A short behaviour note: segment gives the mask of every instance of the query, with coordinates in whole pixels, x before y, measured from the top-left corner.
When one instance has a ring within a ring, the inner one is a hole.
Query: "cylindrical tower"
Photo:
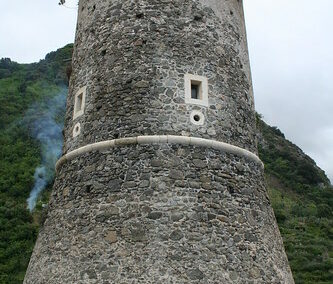
[[[265,189],[263,177],[263,165],[257,156],[254,106],[242,4],[241,0],[80,0],[78,21],[64,132],[65,136],[63,155],[57,164],[57,174],[46,221],[37,241],[24,283],[255,283],[294,283],[276,222]]]

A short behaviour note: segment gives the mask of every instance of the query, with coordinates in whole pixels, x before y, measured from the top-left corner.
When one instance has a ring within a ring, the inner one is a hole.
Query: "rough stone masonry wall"
[[[146,283],[157,284],[200,283],[205,284],[216,283],[293,283],[276,222],[263,183],[262,170],[260,166],[237,157],[209,149],[164,144],[116,148],[112,151],[90,153],[64,164],[57,176],[51,200],[48,217],[38,239],[25,280],[25,284],[32,283],[92,283],[105,284]]]
[[[64,152],[66,153],[81,146],[92,143],[120,137],[129,137],[143,135],[180,135],[200,137],[226,142],[256,152],[254,109],[241,1],[233,0],[218,1],[170,0],[142,0],[132,1],[116,0],[110,1],[80,0],[79,17],[73,59],[73,69],[67,105]],[[209,90],[209,107],[185,104],[184,73],[197,74],[208,78]],[[74,94],[83,86],[87,87],[86,107],[85,114],[73,121]],[[205,125],[197,126],[190,122],[190,115],[193,110],[201,111],[205,117]],[[77,122],[81,122],[81,133],[78,137],[72,138],[73,127]]]
[[[233,283],[293,283],[282,242],[264,186],[261,165],[220,150],[196,146],[164,143],[155,145],[124,145],[102,152],[90,151],[60,164],[51,199],[47,219],[41,231],[32,256],[24,283],[96,283],[135,284],[200,283],[204,284]],[[151,135],[177,135],[206,138],[232,144],[256,153],[255,130],[255,117],[241,0],[80,0],[79,14],[65,124],[64,154],[92,143],[118,138]],[[186,73],[208,77],[208,106],[185,104],[184,77]],[[74,95],[83,87],[87,89],[84,114],[73,120]],[[205,125],[199,126],[190,123],[190,114],[193,110],[200,111],[205,115]],[[71,137],[75,123],[81,123],[81,132],[76,138]]]

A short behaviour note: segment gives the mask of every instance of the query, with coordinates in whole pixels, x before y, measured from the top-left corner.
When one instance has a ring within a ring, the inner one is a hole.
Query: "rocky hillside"
[[[45,60],[32,64],[19,64],[7,59],[0,59],[0,283],[22,283],[27,265],[43,218],[43,204],[47,202],[50,189],[52,185],[52,175],[49,171],[50,148],[60,145],[56,139],[62,122],[64,108],[62,99],[67,90],[67,75],[70,71],[68,64],[72,51],[72,44],[47,55]],[[333,218],[332,213],[333,191],[325,174],[316,164],[297,147],[285,139],[283,134],[277,128],[268,126],[258,115],[258,136],[260,157],[265,162],[267,186],[294,275],[296,283],[333,283]],[[36,188],[36,184],[46,189],[39,195],[32,214],[27,207],[27,203],[31,190]],[[55,124],[54,133],[48,134],[41,131],[44,124],[50,117]],[[44,165],[47,172],[42,172],[40,165]],[[56,150],[51,156],[51,163],[54,155],[58,155]]]

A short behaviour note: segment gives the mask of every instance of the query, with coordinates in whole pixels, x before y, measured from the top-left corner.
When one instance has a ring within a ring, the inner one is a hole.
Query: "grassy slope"
[[[314,161],[303,153],[299,148],[285,139],[283,134],[276,128],[268,126],[258,117],[259,154],[265,165],[267,186],[272,204],[284,242],[286,250],[296,283],[333,283],[333,216],[332,212],[333,200],[333,191],[328,179],[322,170],[316,166]]]
[[[27,265],[38,233],[38,225],[26,207],[26,200],[33,185],[33,172],[40,161],[40,151],[38,143],[31,138],[29,131],[21,122],[29,106],[47,97],[51,97],[58,93],[61,87],[67,83],[64,59],[71,58],[72,44],[58,51],[48,54],[45,60],[32,64],[18,64],[7,59],[0,59],[0,283],[22,283]]]
[[[36,64],[22,65],[6,60],[0,60],[0,283],[22,283],[23,278],[38,231],[39,210],[32,216],[26,208],[26,200],[33,184],[34,169],[40,163],[39,144],[31,138],[28,131],[19,123],[30,105],[43,99],[55,95],[63,84],[67,84],[65,59],[70,58],[72,49],[70,45],[49,54],[46,59]],[[333,250],[333,224],[332,217],[333,191],[326,176],[322,170],[296,146],[284,139],[283,134],[276,128],[268,126],[258,116],[258,130],[260,157],[265,162],[268,190],[284,241],[296,283],[333,283]],[[47,193],[43,197],[47,199]]]

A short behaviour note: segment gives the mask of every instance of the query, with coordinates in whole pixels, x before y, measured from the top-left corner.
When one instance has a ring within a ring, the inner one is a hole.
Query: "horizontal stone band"
[[[100,151],[109,149],[117,147],[121,147],[129,145],[133,145],[140,144],[138,145],[161,144],[175,144],[196,146],[200,147],[211,148],[236,155],[247,159],[258,164],[263,168],[264,166],[262,162],[257,155],[245,149],[226,143],[218,141],[208,139],[193,137],[184,136],[166,135],[158,135],[154,136],[142,136],[123,138],[116,139],[99,142],[87,145],[72,151],[66,154],[59,159],[56,164],[56,170],[58,170],[60,166],[66,162],[71,160],[81,155],[94,151]]]

